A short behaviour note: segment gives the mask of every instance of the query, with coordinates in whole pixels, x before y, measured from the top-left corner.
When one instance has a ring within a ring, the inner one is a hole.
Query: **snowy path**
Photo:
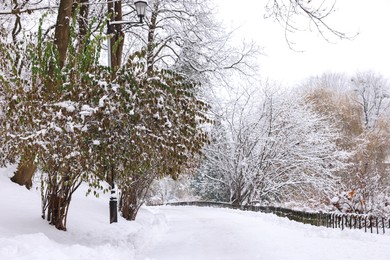
[[[196,208],[168,207],[160,210],[167,216],[169,229],[163,239],[153,248],[148,252],[146,252],[146,256],[154,259],[190,259],[192,255],[192,259],[216,259],[228,256],[240,255],[244,251],[251,255],[260,255],[257,249],[253,247],[255,244],[249,243],[243,244],[238,242],[244,240],[250,242],[245,238],[260,234],[260,232],[247,227],[239,230],[239,221],[234,214],[227,214],[222,217],[220,212],[202,208]],[[169,254],[163,254],[168,248]]]
[[[202,260],[252,260],[256,259],[273,260],[287,259],[312,260],[342,260],[347,259],[360,260],[390,260],[390,234],[382,235],[369,234],[359,231],[349,230],[343,231],[305,225],[267,214],[225,209],[190,207],[142,207],[136,221],[131,222],[120,218],[118,223],[109,225],[108,210],[109,194],[102,194],[100,198],[85,197],[86,186],[82,186],[74,196],[69,215],[67,232],[58,231],[40,218],[40,190],[28,190],[10,182],[8,177],[12,175],[12,169],[0,169],[0,260],[147,260],[189,260],[193,259]]]
[[[242,212],[235,210],[189,207],[160,207],[155,211],[166,216],[168,228],[164,235],[160,236],[160,241],[155,241],[154,245],[139,254],[138,259],[311,259],[371,259],[390,259],[390,241],[389,236],[382,236],[367,234],[349,230],[343,231],[305,225],[289,221],[275,216],[249,212]]]

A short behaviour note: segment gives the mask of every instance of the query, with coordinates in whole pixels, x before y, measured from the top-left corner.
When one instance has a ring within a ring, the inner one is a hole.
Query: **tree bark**
[[[33,158],[22,158],[22,159],[19,163],[16,171],[14,175],[11,179],[13,182],[25,187],[29,190],[32,186],[32,179],[36,170],[37,166],[33,163]]]
[[[231,199],[231,204],[234,206],[238,206],[242,204],[242,202],[241,195],[239,191],[237,191],[237,193],[236,191]]]
[[[64,66],[66,58],[70,37],[70,26],[72,18],[72,12],[73,0],[61,0],[60,2],[57,19],[55,31],[55,38],[54,42],[57,47],[59,55],[59,63],[61,68]]]
[[[89,6],[88,1],[90,0],[78,0],[80,6],[80,10],[78,19],[79,31],[79,35],[80,41],[83,41],[83,37],[87,34],[88,30],[88,26]]]
[[[124,42],[124,34],[122,31],[122,27],[121,23],[116,25],[111,25],[111,31],[114,35],[110,38],[111,52],[111,69],[114,74],[122,64],[122,57]],[[122,21],[122,1],[120,0],[115,2],[109,1],[108,4],[108,8],[110,17],[110,21]]]
[[[45,218],[45,214],[47,220],[50,224],[55,226],[59,230],[67,231],[66,230],[67,215],[71,200],[73,192],[81,185],[81,181],[77,180],[72,180],[70,176],[64,176],[57,180],[57,174],[51,174],[49,178],[49,182],[44,193],[45,194],[42,200],[43,205],[42,218]]]
[[[139,209],[142,204],[139,200],[137,195],[136,188],[135,189],[131,189],[125,192],[122,192],[120,200],[120,209],[122,217],[128,220],[134,221],[138,212]]]
[[[66,59],[67,50],[69,42],[70,36],[70,23],[72,15],[72,10],[73,0],[61,0],[58,13],[55,35],[55,43],[57,47],[59,54],[59,58],[60,66],[63,67]],[[30,156],[23,155],[14,176],[11,179],[12,181],[29,189],[32,187],[32,177],[33,177],[37,167],[33,162],[34,158]]]
[[[142,206],[145,197],[153,180],[154,180],[154,175],[150,176],[146,174],[143,176],[137,176],[130,185],[125,188],[121,188],[122,191],[119,203],[119,207],[122,217],[128,220],[134,221],[135,220],[140,207]]]
[[[155,31],[157,27],[157,19],[159,12],[159,3],[157,0],[154,4],[149,26],[148,30],[147,49],[147,72],[150,73],[153,71],[153,67],[155,59],[154,51],[155,45]]]

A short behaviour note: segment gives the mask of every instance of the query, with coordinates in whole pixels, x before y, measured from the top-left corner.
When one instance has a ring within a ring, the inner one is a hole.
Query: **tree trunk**
[[[79,34],[79,38],[80,42],[83,42],[84,38],[88,31],[88,27],[89,7],[88,0],[78,0],[80,6],[79,17],[78,15]],[[81,46],[83,45],[82,43]]]
[[[159,3],[157,0],[154,4],[149,25],[148,31],[147,48],[147,72],[150,73],[153,71],[153,67],[155,58],[154,52],[155,44],[155,31],[157,27],[157,20],[159,7]]]
[[[116,25],[111,25],[111,31],[114,35],[110,38],[111,52],[111,68],[113,73],[115,73],[121,65],[123,48],[124,44],[124,34],[122,31],[122,27],[121,23]],[[108,4],[108,8],[111,21],[122,21],[122,1],[120,0],[115,2],[109,1]]]
[[[43,213],[42,218],[46,217],[50,224],[55,226],[57,229],[61,230],[66,231],[66,225],[67,215],[73,192],[78,188],[81,182],[73,181],[66,177],[62,177],[58,183],[54,175],[48,185],[46,193],[46,197],[42,198],[43,206]]]
[[[119,203],[119,209],[123,218],[133,221],[136,217],[139,209],[142,205],[145,197],[154,178],[153,173],[151,177],[146,174],[145,176],[138,176],[130,185],[125,188],[121,188],[122,191]]]
[[[122,192],[120,199],[120,205],[119,205],[122,217],[128,220],[134,221],[138,212],[139,209],[142,204],[139,200],[137,195],[136,188],[135,189],[131,189],[125,192]]]
[[[73,0],[61,0],[60,2],[57,19],[55,31],[55,38],[54,42],[57,47],[59,55],[59,63],[61,68],[64,66],[66,58],[70,37],[70,26],[72,18],[72,12]]]
[[[29,190],[32,186],[32,179],[36,170],[37,166],[35,165],[33,161],[34,161],[33,158],[22,158],[18,165],[17,169],[14,175],[11,179],[13,182],[25,187]]]
[[[48,203],[49,202],[47,218],[51,225],[54,225],[57,229],[61,230],[66,231],[66,213],[70,203],[69,204],[70,200],[69,201],[62,197],[61,197],[54,193],[50,195],[49,199]]]
[[[240,206],[242,202],[241,203],[241,199],[240,196],[235,194],[236,195],[232,197],[231,200],[231,204],[234,206]]]

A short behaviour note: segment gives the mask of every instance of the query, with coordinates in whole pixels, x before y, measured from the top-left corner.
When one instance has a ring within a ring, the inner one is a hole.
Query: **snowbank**
[[[120,218],[118,223],[109,225],[109,195],[101,194],[99,199],[92,196],[85,197],[86,187],[81,187],[74,196],[71,203],[67,224],[68,232],[58,231],[41,218],[40,194],[38,190],[34,188],[29,191],[25,188],[12,183],[9,179],[15,168],[0,169],[0,213],[0,259],[24,259],[28,260],[39,259],[95,259],[134,259],[138,251],[143,249],[144,245],[151,245],[166,229],[166,221],[164,215],[153,212],[153,209],[141,208],[138,220],[132,223]]]
[[[189,207],[142,207],[136,222],[129,222],[120,218],[119,223],[109,224],[108,208],[109,196],[102,194],[99,199],[91,196],[85,197],[85,187],[81,188],[75,195],[71,204],[68,220],[68,231],[64,232],[57,230],[40,217],[40,193],[35,189],[29,190],[12,183],[9,179],[14,169],[0,170],[0,259],[22,259],[35,260],[56,259],[60,260],[77,259],[111,260],[148,259],[200,259],[204,260],[225,259],[249,260],[256,259],[333,259],[356,259],[386,260],[390,259],[390,234],[380,235],[365,233],[358,230],[348,230],[330,229],[305,225],[267,214],[224,209]]]

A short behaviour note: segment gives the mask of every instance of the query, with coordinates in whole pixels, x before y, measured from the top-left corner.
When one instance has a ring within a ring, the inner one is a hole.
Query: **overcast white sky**
[[[351,75],[357,71],[374,70],[390,79],[390,0],[372,0],[368,1],[358,0],[338,0],[336,5],[337,9],[329,21],[337,29],[352,34],[360,33],[354,40],[339,40],[334,43],[328,43],[314,32],[308,33],[296,33],[290,38],[296,43],[295,48],[304,51],[303,53],[291,51],[288,46],[284,37],[284,29],[278,24],[269,19],[263,19],[264,8],[268,0],[215,0],[218,6],[219,12],[226,24],[227,28],[241,27],[236,37],[256,41],[260,47],[264,48],[265,55],[260,57],[260,76],[289,84],[297,83],[306,78],[312,76],[320,75],[326,72],[344,72]]]

